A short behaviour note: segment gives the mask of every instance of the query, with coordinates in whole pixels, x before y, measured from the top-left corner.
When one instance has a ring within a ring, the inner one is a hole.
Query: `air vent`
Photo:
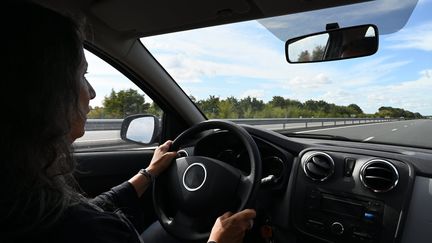
[[[325,153],[321,152],[314,152],[306,158],[303,162],[303,169],[306,175],[310,178],[315,181],[324,181],[330,177],[333,174],[334,170],[334,162],[331,156]]]
[[[397,170],[393,164],[385,160],[378,159],[374,159],[367,162],[361,167],[360,174],[360,179],[364,186],[375,192],[385,192],[389,191],[394,188],[397,184],[399,179],[399,174]]]

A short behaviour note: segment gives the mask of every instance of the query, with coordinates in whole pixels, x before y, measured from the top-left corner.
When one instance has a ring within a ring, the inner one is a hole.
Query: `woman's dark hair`
[[[39,234],[58,221],[66,208],[79,202],[81,197],[73,187],[72,173],[76,165],[71,155],[71,147],[69,136],[73,114],[78,114],[79,77],[78,70],[83,58],[82,37],[79,25],[71,18],[39,5],[22,1],[7,1],[2,18],[2,37],[3,41],[1,55],[4,62],[1,74],[2,95],[0,96],[3,116],[1,125],[0,184],[2,188],[0,202],[0,240],[17,236]]]

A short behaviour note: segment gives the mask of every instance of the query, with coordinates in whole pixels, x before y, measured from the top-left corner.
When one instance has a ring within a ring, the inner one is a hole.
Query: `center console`
[[[407,205],[406,200],[412,184],[409,165],[394,158],[367,155],[358,153],[316,150],[311,149],[302,152],[296,164],[295,183],[291,200],[291,217],[295,228],[306,236],[328,242],[398,242],[400,235],[400,228],[404,218],[404,212]]]

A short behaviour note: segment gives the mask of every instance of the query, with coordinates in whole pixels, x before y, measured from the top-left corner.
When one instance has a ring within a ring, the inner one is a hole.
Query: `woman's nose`
[[[89,94],[90,100],[94,99],[96,97],[96,93],[94,89],[91,84],[87,81],[88,90]]]

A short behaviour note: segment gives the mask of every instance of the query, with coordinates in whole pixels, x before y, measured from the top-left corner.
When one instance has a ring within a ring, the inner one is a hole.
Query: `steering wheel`
[[[188,240],[202,240],[208,238],[212,227],[217,217],[228,211],[236,212],[253,206],[260,183],[261,175],[261,160],[258,148],[254,140],[246,130],[233,122],[220,120],[210,120],[196,124],[179,135],[173,142],[171,150],[176,151],[189,139],[202,132],[212,129],[228,130],[244,144],[249,158],[250,170],[248,174],[220,160],[202,156],[190,156],[178,158],[171,164],[169,168],[156,179],[153,188],[153,203],[158,220],[166,231],[179,239]]]

